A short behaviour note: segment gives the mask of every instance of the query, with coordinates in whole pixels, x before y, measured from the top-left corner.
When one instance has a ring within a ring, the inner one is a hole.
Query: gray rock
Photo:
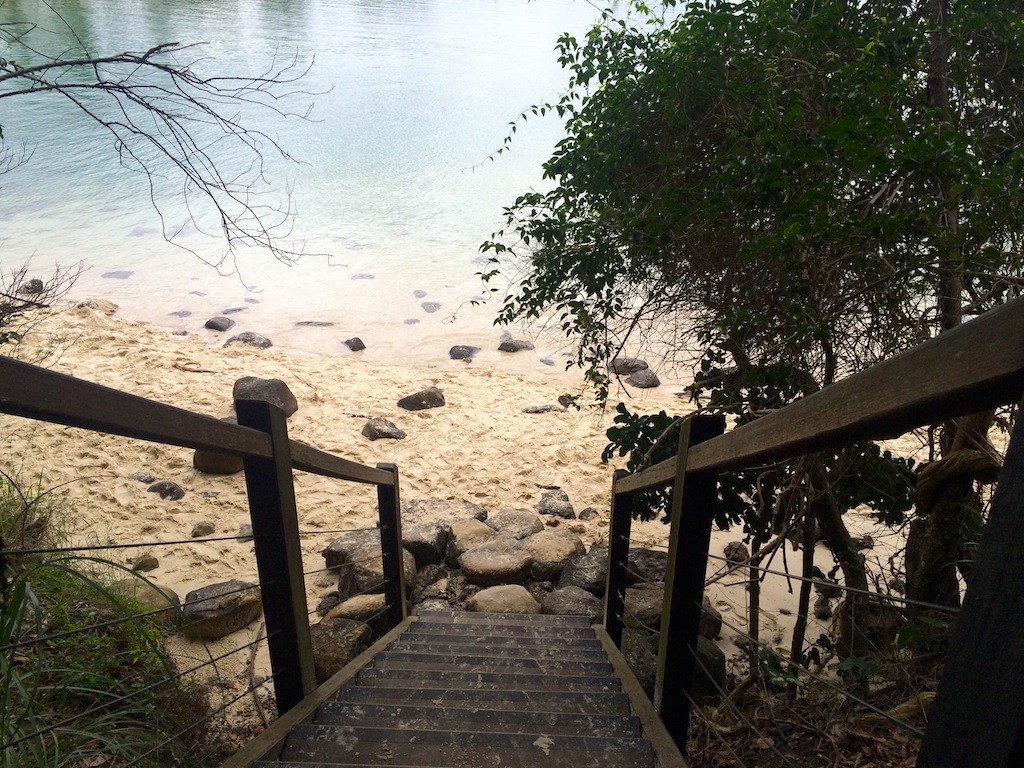
[[[587,507],[579,513],[578,519],[583,521],[587,521],[599,518],[600,514],[597,509],[591,507]]]
[[[402,519],[415,524],[434,523],[450,526],[457,521],[471,519],[482,521],[486,520],[488,516],[486,511],[483,507],[469,502],[437,499],[413,499],[402,503]]]
[[[374,593],[382,591],[384,586],[384,572],[379,529],[346,532],[330,543],[322,552],[326,567],[337,571],[339,575],[339,594],[344,599],[354,594]],[[409,589],[415,584],[416,572],[416,564],[412,555],[403,549],[404,578]]]
[[[31,278],[20,284],[17,290],[18,293],[24,295],[38,295],[44,292],[45,286],[42,280],[38,278]]]
[[[541,601],[543,613],[550,614],[588,616],[594,624],[601,620],[603,611],[602,602],[590,592],[575,586],[569,586],[556,589],[543,597]]]
[[[750,559],[750,552],[746,545],[740,541],[734,541],[726,544],[724,548],[724,556],[729,563],[736,565],[742,565],[748,563]]]
[[[533,559],[532,577],[539,581],[557,581],[570,561],[584,554],[586,550],[582,540],[574,533],[564,530],[546,529],[523,540],[523,546]]]
[[[631,584],[637,581],[658,582],[664,581],[667,562],[667,552],[645,548],[638,547],[629,549],[628,564],[628,570],[632,573],[627,575],[627,581]]]
[[[403,546],[413,557],[419,570],[428,565],[438,564],[443,560],[446,553],[450,530],[449,526],[433,523],[405,525],[402,530]]]
[[[813,614],[816,619],[824,621],[833,618],[833,611],[828,595],[822,594],[817,597],[813,607]]]
[[[549,515],[565,519],[575,519],[576,515],[568,496],[562,489],[552,489],[544,492],[541,499],[535,507],[541,515]]]
[[[615,358],[610,362],[609,367],[612,372],[621,375],[626,375],[649,369],[649,364],[643,359],[623,357],[625,358]]]
[[[455,360],[472,360],[476,354],[480,352],[480,348],[478,347],[467,345],[455,345],[449,349],[449,358]]]
[[[603,596],[606,588],[609,553],[607,548],[600,546],[595,546],[586,554],[570,560],[563,571],[558,583],[559,587],[566,587],[573,586],[581,588],[599,597]]]
[[[343,342],[352,352],[358,352],[366,349],[365,343],[358,337],[353,337]]]
[[[205,474],[226,475],[236,474],[244,470],[244,460],[240,457],[198,449],[193,452],[193,465],[196,470]]]
[[[504,331],[501,336],[498,351],[514,353],[522,351],[533,350],[535,349],[534,345],[530,340],[514,339],[508,331]]]
[[[156,478],[152,473],[140,470],[128,475],[129,479],[135,480],[144,484],[149,485],[155,482]]]
[[[445,406],[445,399],[441,390],[433,386],[414,394],[404,397],[397,402],[398,406],[407,410],[416,411]]]
[[[852,542],[856,550],[872,549],[875,545],[874,538],[870,535],[864,535],[859,537],[853,537]]]
[[[426,297],[427,292],[421,289],[417,289],[413,291],[413,296],[418,299]]]
[[[500,510],[489,517],[485,523],[498,532],[510,535],[517,539],[522,539],[544,530],[544,522],[535,514],[527,510]]]
[[[392,422],[381,417],[375,417],[368,420],[362,429],[361,434],[372,441],[379,439],[405,439],[407,435]]]
[[[372,629],[363,622],[342,618],[325,618],[310,627],[310,632],[313,650],[314,666],[317,683],[321,685],[346,666],[368,647],[372,639]]]
[[[530,414],[541,414],[557,412],[564,412],[565,408],[557,405],[546,404],[544,405],[528,406],[523,409],[523,413]]]
[[[365,273],[357,273],[351,276],[351,280],[371,280],[376,278],[373,274]]]
[[[341,597],[335,592],[323,597],[318,603],[316,609],[317,615],[321,617],[325,616],[334,608],[341,604]]]
[[[286,383],[279,379],[274,378],[266,379],[250,376],[246,376],[236,380],[233,386],[232,393],[232,399],[259,400],[268,402],[282,409],[286,416],[290,416],[298,410],[297,400]]]
[[[159,481],[152,484],[147,488],[148,492],[155,493],[159,495],[161,499],[176,501],[184,498],[185,492],[180,486],[171,481]]]
[[[223,315],[236,314],[245,311],[246,307],[233,307],[223,310],[222,313]]]
[[[654,696],[658,663],[657,653],[653,650],[645,632],[624,627],[622,635],[622,644],[621,651],[628,665],[649,698],[653,700]]]
[[[637,388],[654,388],[660,386],[660,381],[656,374],[651,370],[647,369],[629,375],[625,380],[627,384]]]
[[[554,366],[555,364],[554,360],[553,360],[549,358],[540,358],[538,361],[547,366]]]
[[[493,613],[528,614],[541,614],[541,606],[522,585],[501,585],[484,589],[471,596],[467,601],[467,609],[471,611]]]
[[[216,527],[214,523],[210,521],[200,521],[194,525],[190,534],[192,538],[198,538],[210,536],[216,532]]]
[[[329,321],[297,321],[295,324],[296,327],[311,327],[320,328],[333,327],[335,324]]]
[[[198,495],[203,498],[209,499],[218,498],[221,492],[218,491],[203,490],[205,491],[200,491]]]
[[[253,347],[259,349],[266,349],[273,346],[273,342],[264,336],[248,331],[246,331],[231,337],[225,342],[224,347],[239,345],[244,345]]]
[[[703,600],[698,632],[699,636],[712,640],[716,639],[721,632],[723,624],[722,615],[711,603],[709,598],[706,594]]]
[[[558,403],[565,408],[567,408],[575,404],[575,396],[564,394],[557,398]]]
[[[204,327],[208,329],[220,332],[224,332],[234,327],[237,323],[233,319],[223,316],[215,316],[206,321]]]
[[[502,584],[521,583],[529,578],[534,561],[519,540],[506,534],[500,534],[482,543],[472,547],[459,556],[458,564],[467,582],[484,588]]]
[[[169,316],[180,318],[186,318],[191,317],[193,313],[188,310],[180,310],[168,313]]]
[[[386,631],[388,617],[385,612],[386,604],[386,597],[382,594],[370,594],[351,597],[337,605],[327,614],[326,619],[335,619],[340,618],[363,622],[369,626],[373,636],[382,636]]]
[[[159,560],[155,555],[148,554],[141,554],[132,561],[132,570],[138,572],[147,572],[155,570],[159,567]]]
[[[698,706],[715,703],[723,698],[723,692],[727,692],[726,658],[721,649],[712,641],[703,636],[699,636],[696,652],[697,662],[695,667],[691,694]]]
[[[182,609],[185,623],[184,632],[188,638],[210,640],[225,636],[246,627],[258,618],[262,612],[261,594],[258,586],[239,580],[233,580],[206,586],[188,593]]]
[[[435,313],[441,309],[441,304],[437,302],[422,302],[421,307],[425,312],[430,313]]]
[[[657,631],[660,627],[664,593],[664,583],[659,582],[642,583],[626,589],[625,599],[624,622],[626,626],[636,629],[645,629],[649,631]]]
[[[459,559],[463,553],[499,535],[491,527],[476,519],[457,521],[451,525],[449,538],[446,553],[446,561],[450,567],[457,568]]]
[[[243,543],[253,541],[254,537],[253,530],[253,526],[250,524],[242,524],[236,536],[236,541]]]
[[[410,318],[403,321],[405,325],[412,325],[419,324],[420,320],[416,318]]]
[[[445,600],[439,599],[428,599],[416,605],[412,611],[413,615],[419,615],[426,612],[447,611],[453,610],[452,604]]]

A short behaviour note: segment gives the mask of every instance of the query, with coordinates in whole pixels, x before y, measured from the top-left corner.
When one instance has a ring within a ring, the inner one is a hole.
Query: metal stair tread
[[[357,679],[363,683],[372,681],[376,684],[385,686],[390,684],[414,686],[418,683],[436,682],[465,687],[514,688],[525,690],[600,691],[622,689],[617,677],[585,677],[547,674],[471,672],[423,670],[389,670],[372,667],[362,670]]]
[[[381,654],[374,661],[373,669],[389,669],[453,671],[522,674],[550,674],[566,676],[593,677],[608,677],[615,674],[611,664],[606,662],[574,662],[553,660],[541,661],[526,659],[501,659],[497,657],[467,657],[421,656],[414,654],[402,654],[398,656],[388,656]]]
[[[569,661],[590,661],[607,662],[607,655],[600,646],[580,648],[574,643],[568,646],[554,647],[548,645],[529,648],[502,647],[493,645],[422,643],[399,641],[390,646],[385,653],[414,653],[426,655],[433,655],[491,657],[506,659],[533,659],[537,660],[562,659]]]
[[[546,626],[590,626],[590,617],[552,614],[510,614],[475,612],[459,612],[427,611],[417,614],[419,624],[427,624],[460,625],[486,623],[517,625]]]
[[[462,634],[455,636],[449,633],[439,633],[419,631],[415,632],[410,629],[402,635],[402,642],[432,644],[444,644],[456,639],[459,645],[465,645],[470,643],[503,648],[550,648],[556,645],[596,649],[601,649],[600,642],[594,634],[576,636],[571,638],[560,635],[552,635],[528,637],[517,635]]]
[[[630,713],[629,697],[621,691],[588,692],[553,690],[529,691],[516,690],[460,689],[397,686],[385,687],[358,683],[341,688],[333,700],[341,702],[399,704],[429,704],[435,706],[464,706],[471,704],[489,709],[511,708],[515,711],[529,708],[533,711],[551,711],[625,715]]]

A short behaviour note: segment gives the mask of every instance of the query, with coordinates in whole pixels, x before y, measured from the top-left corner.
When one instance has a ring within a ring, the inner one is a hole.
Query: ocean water
[[[102,297],[117,303],[125,317],[195,334],[217,344],[218,335],[201,327],[209,317],[233,308],[238,328],[266,334],[279,346],[316,353],[347,353],[341,341],[357,334],[367,343],[366,357],[380,361],[443,359],[452,343],[476,344],[495,365],[508,358],[494,351],[501,331],[491,327],[498,300],[480,305],[481,244],[502,222],[502,208],[525,190],[544,188],[540,167],[562,134],[558,118],[531,118],[519,125],[509,153],[497,154],[516,116],[531,105],[557,99],[568,80],[553,49],[560,33],[582,35],[599,16],[598,6],[584,0],[208,0],[51,0],[51,7],[28,0],[8,0],[0,5],[0,22],[37,21],[33,40],[46,50],[73,53],[82,47],[97,55],[173,41],[201,44],[193,51],[199,72],[253,75],[294,58],[309,69],[281,109],[311,111],[308,119],[287,118],[266,111],[244,110],[241,117],[276,141],[296,162],[286,162],[265,152],[268,200],[295,209],[284,245],[307,254],[288,266],[264,252],[242,247],[228,258],[207,213],[196,206],[198,229],[192,224],[173,175],[155,174],[161,217],[151,204],[145,176],[119,162],[112,138],[56,94],[0,99],[5,148],[28,155],[26,163],[0,175],[0,267],[7,271],[30,259],[35,271],[81,262],[86,269],[73,290],[77,297]],[[564,351],[556,335],[541,335],[536,353],[520,353],[514,365],[544,371],[564,369]],[[216,158],[230,171],[247,162],[227,149]]]

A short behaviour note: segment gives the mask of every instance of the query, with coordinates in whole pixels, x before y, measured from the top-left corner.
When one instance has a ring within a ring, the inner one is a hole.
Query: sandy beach
[[[231,415],[232,384],[241,376],[282,378],[296,396],[300,408],[288,421],[290,436],[313,446],[365,464],[394,461],[399,467],[402,499],[449,499],[473,502],[490,511],[533,508],[546,485],[564,488],[577,511],[593,506],[599,513],[595,520],[566,522],[590,546],[607,540],[610,481],[614,466],[599,461],[612,413],[589,408],[537,414],[524,414],[524,407],[555,404],[559,395],[572,390],[571,381],[498,370],[489,365],[446,360],[412,366],[371,364],[354,355],[327,357],[237,346],[219,349],[197,335],[184,336],[120,319],[113,304],[97,300],[55,312],[37,330],[26,351],[55,331],[73,342],[51,366],[54,370],[217,418]],[[233,536],[249,521],[243,476],[212,476],[195,471],[189,450],[1,416],[0,467],[25,483],[38,482],[67,496],[74,543],[95,544],[188,540],[195,523],[212,521],[216,537]],[[337,531],[372,526],[377,521],[374,489],[298,473],[295,480],[307,573],[324,568],[321,552]],[[126,565],[144,551],[157,556],[160,566],[147,576],[182,595],[201,586],[231,579],[256,580],[252,544],[233,540],[105,551],[105,556]],[[797,584],[769,575],[762,589],[762,639],[787,650],[797,606]],[[747,598],[741,574],[717,582],[708,594],[729,623],[745,628]],[[398,407],[397,399],[429,386],[440,387],[448,404],[441,408],[411,413]],[[637,392],[631,406],[684,413],[691,407],[668,390]],[[248,687],[247,654],[237,654],[219,666],[225,694]],[[880,537],[867,515],[854,512],[846,518],[855,536],[871,529],[877,541],[868,558],[883,562],[898,537]],[[385,417],[407,433],[407,439],[370,441],[359,433],[368,417]],[[131,475],[142,472],[179,484],[187,494],[179,501],[162,500]],[[668,527],[654,522],[634,526],[636,543],[665,544]],[[255,638],[259,623],[210,645],[212,653],[223,653]],[[310,609],[335,586],[327,573],[306,578]],[[171,650],[181,658],[207,659],[207,651],[191,641],[174,639]],[[736,531],[714,533],[713,555],[743,535]],[[728,655],[737,655],[734,631],[724,627],[719,643]],[[831,554],[820,544],[815,557],[824,571],[831,570]],[[269,667],[264,645],[256,661],[257,674],[266,675]],[[812,639],[827,628],[819,623],[807,632]],[[781,558],[768,567],[782,570]]]

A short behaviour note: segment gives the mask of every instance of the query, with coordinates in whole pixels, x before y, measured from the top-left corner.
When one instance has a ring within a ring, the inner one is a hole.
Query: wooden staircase
[[[331,766],[414,768],[543,768],[561,766],[588,768],[678,768],[685,765],[636,681],[606,634],[582,617],[464,613],[426,613],[406,621],[319,690],[315,700],[286,714],[255,742],[225,764],[224,768],[327,768]]]

